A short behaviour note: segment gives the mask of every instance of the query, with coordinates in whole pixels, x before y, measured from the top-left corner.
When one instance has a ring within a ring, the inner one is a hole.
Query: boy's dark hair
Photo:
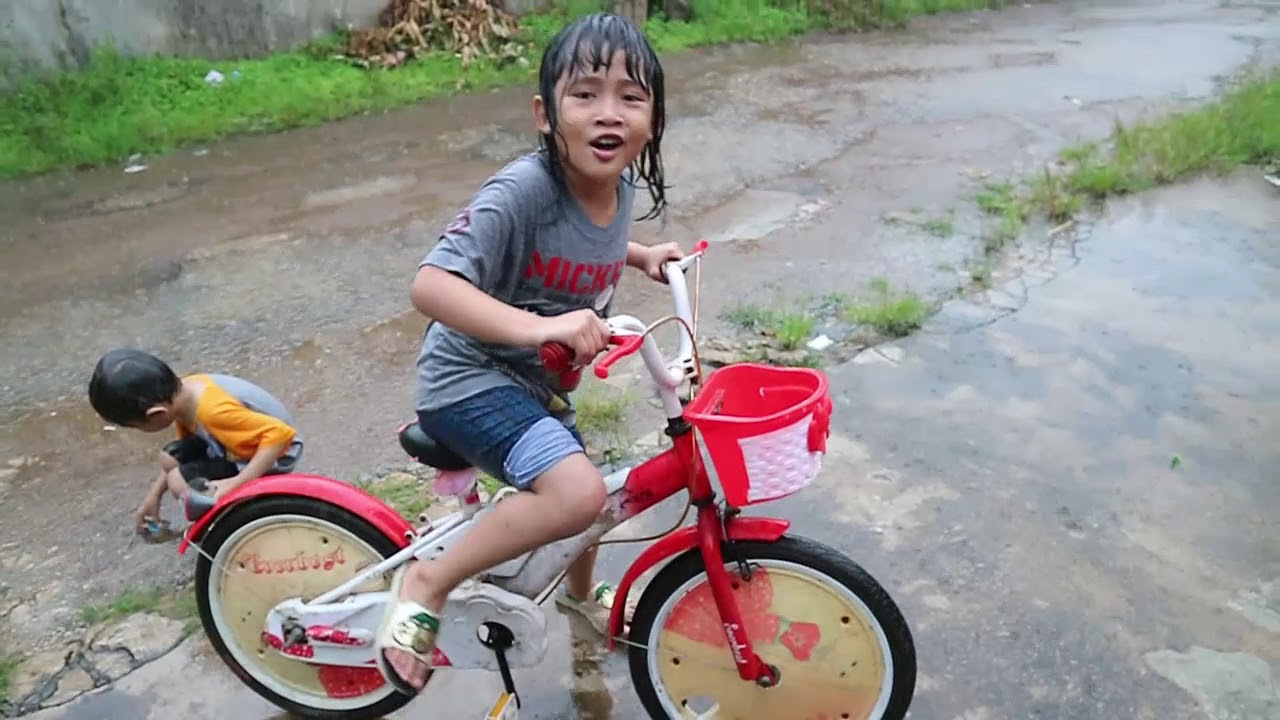
[[[145,420],[147,411],[158,404],[171,401],[181,388],[181,380],[168,365],[153,355],[134,349],[124,348],[110,351],[99,360],[93,372],[88,389],[90,404],[105,421],[124,426],[135,425]]]
[[[557,99],[555,95],[555,84],[566,72],[570,78],[579,73],[607,68],[616,52],[623,51],[629,78],[638,83],[649,93],[652,104],[652,137],[632,166],[634,174],[645,180],[653,205],[652,209],[638,220],[646,220],[658,217],[666,207],[664,176],[660,149],[665,123],[664,73],[656,54],[644,34],[625,17],[607,13],[595,13],[580,18],[562,28],[547,46],[542,56],[539,77],[539,93],[544,100],[551,133],[541,135],[540,148],[547,156],[552,175],[559,184],[565,185],[564,172],[558,146],[552,136],[558,132]]]

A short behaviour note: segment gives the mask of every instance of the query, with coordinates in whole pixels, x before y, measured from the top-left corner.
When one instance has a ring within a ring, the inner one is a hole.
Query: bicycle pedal
[[[515,695],[504,691],[492,708],[487,713],[484,720],[518,720],[518,704]]]

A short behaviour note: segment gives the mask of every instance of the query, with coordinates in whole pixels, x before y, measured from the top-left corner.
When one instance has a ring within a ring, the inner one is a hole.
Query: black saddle
[[[422,430],[416,421],[403,427],[398,433],[399,442],[403,450],[416,461],[432,468],[445,471],[457,471],[469,468],[472,464],[442,445]]]

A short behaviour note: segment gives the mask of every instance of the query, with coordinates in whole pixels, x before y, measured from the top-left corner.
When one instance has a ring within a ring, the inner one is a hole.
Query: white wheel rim
[[[752,559],[752,569],[761,568],[767,571],[780,571],[802,577],[821,585],[831,595],[845,602],[849,609],[871,634],[882,664],[883,680],[868,713],[861,717],[837,714],[833,717],[847,717],[855,720],[880,720],[884,715],[892,695],[895,673],[887,635],[869,607],[860,598],[841,583],[822,572],[793,562],[771,559]],[[693,717],[681,708],[680,700],[669,692],[663,679],[662,663],[678,653],[668,651],[661,643],[669,620],[684,598],[698,586],[707,583],[707,575],[703,572],[685,582],[663,602],[644,642],[649,649],[646,659],[648,673],[660,703],[669,718]],[[739,678],[723,634],[723,629],[719,629],[721,641],[724,645],[723,656],[718,665],[732,671],[732,679],[725,682],[738,682],[737,692],[763,693],[757,697],[765,698],[769,692],[788,698],[787,687],[789,681],[794,685],[798,680],[796,671],[783,670],[781,684],[771,689],[760,688]],[[771,652],[777,645],[760,645],[753,642],[756,652],[769,662],[774,662]],[[725,567],[736,577],[737,562],[726,562]],[[706,611],[713,615],[718,628],[720,621],[713,603]],[[753,620],[744,613],[743,621],[750,628]],[[683,671],[693,670],[687,663]]]
[[[208,600],[213,622],[229,653],[246,672],[270,691],[297,704],[322,710],[346,711],[367,707],[379,702],[396,691],[391,684],[384,681],[379,689],[353,697],[342,698],[305,690],[281,679],[256,651],[262,643],[246,649],[237,639],[245,634],[228,621],[223,600],[223,581],[227,574],[240,569],[231,554],[247,543],[252,543],[256,536],[272,531],[289,531],[289,527],[341,538],[341,542],[337,547],[363,550],[362,554],[376,563],[382,557],[374,548],[338,525],[310,516],[292,514],[269,516],[250,522],[234,531],[222,544],[213,559],[208,588]],[[337,582],[325,582],[318,591],[302,593],[302,597],[314,597],[325,590],[335,587],[370,564],[366,559],[354,557]],[[256,593],[255,601],[260,604],[266,600],[273,604],[298,593],[280,593],[280,597],[272,597],[273,593]],[[279,667],[303,665],[314,669],[320,683],[318,666],[281,657],[272,663]],[[389,588],[389,583],[378,578],[355,590],[360,592]],[[265,610],[254,619],[259,634],[263,628]],[[276,653],[271,648],[265,648],[266,653]]]

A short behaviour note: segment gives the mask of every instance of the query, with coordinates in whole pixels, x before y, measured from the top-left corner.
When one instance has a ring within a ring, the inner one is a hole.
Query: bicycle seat
[[[402,427],[398,433],[399,442],[403,450],[412,458],[418,462],[438,470],[449,471],[463,470],[472,467],[470,463],[439,443],[422,429],[416,421]]]

